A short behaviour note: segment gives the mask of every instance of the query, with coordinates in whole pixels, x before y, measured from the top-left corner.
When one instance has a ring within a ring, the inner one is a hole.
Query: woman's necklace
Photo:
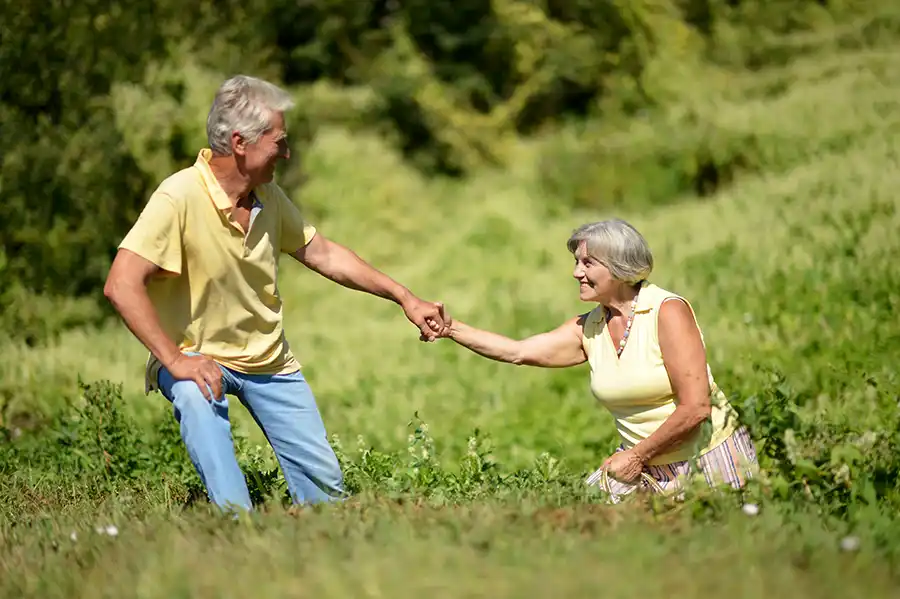
[[[630,314],[627,320],[624,332],[617,348],[617,357],[621,357],[622,352],[623,352],[627,342],[635,315],[638,296],[637,294],[632,302]],[[611,314],[607,308],[607,324],[611,319]]]

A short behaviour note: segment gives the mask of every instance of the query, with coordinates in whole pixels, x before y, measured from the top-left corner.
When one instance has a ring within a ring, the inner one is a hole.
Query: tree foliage
[[[101,313],[92,308],[117,243],[160,178],[188,162],[205,141],[204,119],[213,91],[224,77],[242,70],[288,85],[301,100],[296,125],[311,135],[320,123],[331,122],[378,131],[424,171],[464,175],[482,167],[505,165],[512,142],[576,118],[609,123],[664,107],[704,91],[703,68],[757,69],[822,45],[816,31],[846,31],[855,19],[889,12],[892,2],[872,2],[863,7],[839,0],[490,0],[375,0],[259,0],[251,5],[234,1],[182,3],[172,0],[4,2],[0,8],[0,138],[0,196],[7,213],[0,227],[0,297],[4,329],[36,340],[69,323],[99,318]],[[896,34],[896,19],[868,19],[868,37]],[[55,297],[88,299],[63,314],[35,311],[35,305],[57,306]],[[862,43],[855,37],[825,36],[839,43]]]

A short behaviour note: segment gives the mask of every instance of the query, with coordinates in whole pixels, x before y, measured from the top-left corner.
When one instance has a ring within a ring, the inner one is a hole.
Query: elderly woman
[[[517,341],[452,320],[441,335],[485,357],[512,364],[545,367],[566,367],[590,363],[590,387],[594,397],[612,413],[622,444],[587,480],[588,484],[601,484],[614,503],[640,487],[664,494],[681,490],[684,477],[692,474],[697,466],[709,485],[725,483],[740,489],[756,467],[756,451],[745,427],[737,423],[737,415],[714,380],[707,362],[704,341],[689,301],[646,280],[653,269],[653,256],[643,236],[624,220],[610,220],[582,225],[566,243],[575,260],[573,276],[579,284],[580,300],[599,304],[588,313],[571,318],[556,329]]]

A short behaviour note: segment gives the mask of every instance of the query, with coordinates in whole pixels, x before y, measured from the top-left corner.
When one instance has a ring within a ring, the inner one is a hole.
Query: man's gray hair
[[[635,284],[648,278],[653,268],[653,258],[650,248],[643,236],[629,223],[620,219],[612,219],[582,225],[575,230],[567,242],[567,247],[573,255],[583,241],[588,254],[604,265],[615,279],[631,284]]]
[[[271,126],[270,120],[272,112],[284,112],[294,107],[294,102],[289,93],[275,85],[261,79],[244,75],[237,75],[225,81],[218,89],[207,118],[207,129],[208,143],[212,151],[219,155],[231,155],[231,134],[236,131],[249,143],[255,143]]]

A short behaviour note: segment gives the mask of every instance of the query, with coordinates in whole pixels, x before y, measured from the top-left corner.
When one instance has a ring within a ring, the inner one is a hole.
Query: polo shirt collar
[[[651,293],[646,289],[652,285],[646,280],[641,283],[640,293],[639,292],[637,305],[635,309],[635,313],[649,313],[654,307],[654,299]]]
[[[214,175],[209,165],[209,161],[212,156],[212,152],[210,148],[204,148],[199,153],[194,166],[197,168],[203,181],[207,188],[215,206],[220,210],[230,212],[233,207],[231,202]]]

